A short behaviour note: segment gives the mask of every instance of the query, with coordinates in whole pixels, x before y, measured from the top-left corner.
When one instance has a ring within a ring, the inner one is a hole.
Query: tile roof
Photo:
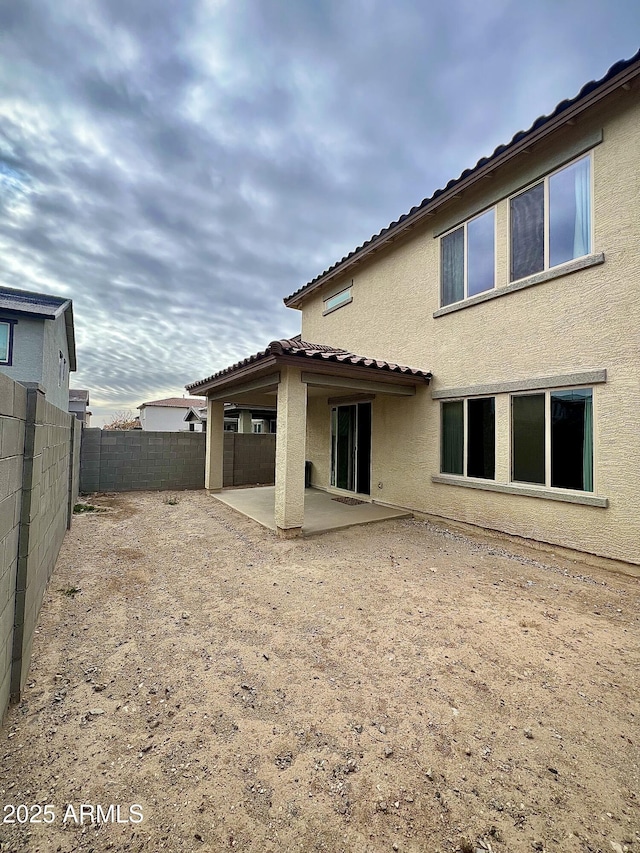
[[[396,236],[429,208],[434,208],[451,195],[450,191],[472,178],[485,167],[490,167],[485,171],[490,171],[497,166],[500,159],[518,149],[544,128],[551,130],[553,121],[571,108],[586,108],[600,89],[606,94],[610,82],[619,75],[623,77],[616,85],[623,85],[626,78],[625,72],[629,72],[630,77],[640,73],[640,49],[629,59],[620,61],[611,66],[604,76],[599,80],[586,83],[574,98],[561,101],[550,114],[539,116],[527,130],[518,131],[508,143],[498,146],[490,156],[481,158],[474,167],[464,170],[459,177],[449,181],[444,188],[438,189],[432,194],[362,244],[283,300],[288,307],[293,307],[307,291],[316,289],[326,277],[344,267],[376,244],[381,245],[392,236]]]
[[[202,398],[187,398],[175,397],[173,398],[168,398],[146,402],[137,407],[139,409],[150,406],[183,408],[187,409],[191,407],[201,407],[206,401]]]
[[[82,389],[69,389],[69,402],[84,402],[89,403],[89,391]]]
[[[298,338],[273,341],[265,349],[242,360],[210,376],[186,386],[188,391],[233,373],[241,368],[258,363],[271,356],[292,356],[307,360],[311,359],[340,364],[369,368],[379,371],[405,375],[412,378],[425,380],[427,382],[431,379],[432,373],[420,369],[397,365],[391,362],[370,358],[352,353],[346,350],[328,345],[302,341]]]

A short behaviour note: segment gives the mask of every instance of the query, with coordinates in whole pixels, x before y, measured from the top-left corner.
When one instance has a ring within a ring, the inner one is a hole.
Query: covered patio
[[[358,409],[369,404],[377,396],[406,398],[415,396],[417,387],[429,385],[432,373],[358,355],[329,345],[310,343],[295,338],[271,342],[266,349],[211,376],[186,386],[190,394],[207,397],[207,424],[205,488],[217,494],[226,503],[287,537],[358,523],[402,516],[406,513],[376,504],[371,500],[371,422],[363,417],[360,431],[343,458],[351,454],[348,464],[359,472],[357,477],[350,475],[349,485],[336,481],[341,488],[329,488],[328,493],[305,489],[305,474],[307,427],[307,400],[313,397],[325,397],[329,406]],[[221,492],[223,483],[224,402],[277,407],[275,486],[268,491],[263,489]],[[331,498],[338,495],[362,499],[359,504],[339,503]],[[358,429],[357,423],[349,425],[353,435]],[[363,451],[367,429],[369,446]],[[305,522],[305,511],[311,513]]]
[[[407,517],[410,513],[375,503],[356,500],[346,499],[318,489],[306,488],[304,494],[304,519],[301,531],[302,535],[311,535],[362,524]],[[212,495],[218,500],[269,529],[276,530],[275,513],[275,486],[262,486],[250,488],[225,489]]]

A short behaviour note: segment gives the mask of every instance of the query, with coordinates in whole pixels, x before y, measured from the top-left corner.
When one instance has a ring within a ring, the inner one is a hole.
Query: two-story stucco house
[[[277,401],[275,521],[285,535],[303,528],[304,460],[311,461],[313,486],[588,553],[640,565],[640,51],[524,130],[284,300],[302,315],[300,339],[273,342],[263,351],[188,387],[190,392],[208,396],[207,488],[221,488],[223,401],[229,399],[255,404]]]
[[[24,383],[38,383],[44,388],[46,400],[67,412],[69,400],[69,373],[76,370],[76,353],[72,301],[64,298],[4,287],[0,287],[0,371],[15,380]]]

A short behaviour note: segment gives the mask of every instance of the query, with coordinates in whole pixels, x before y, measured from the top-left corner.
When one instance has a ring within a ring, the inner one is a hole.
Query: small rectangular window
[[[324,300],[324,308],[323,313],[328,313],[352,301],[351,287],[350,286],[334,295]]]
[[[441,305],[445,306],[457,302],[493,288],[495,284],[495,210],[491,209],[469,221],[441,238]]]
[[[591,159],[588,155],[544,178],[537,184],[510,200],[511,255],[511,280],[515,281],[591,253]]]
[[[0,322],[0,363],[4,364],[8,364],[10,360],[10,350],[11,324],[4,322]]]
[[[63,353],[59,350],[59,363],[58,386],[60,387],[64,384],[66,377],[66,367],[67,363]]]

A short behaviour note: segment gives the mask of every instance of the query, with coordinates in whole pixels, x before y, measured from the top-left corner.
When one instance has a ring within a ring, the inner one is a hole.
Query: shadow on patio
[[[308,487],[304,494],[304,522],[301,534],[306,535],[321,533],[336,529],[379,521],[408,517],[411,513],[368,502],[353,504],[335,500],[343,497]],[[212,494],[212,496],[267,528],[276,531],[274,514],[275,494],[275,486],[258,487],[235,489],[226,489]]]

